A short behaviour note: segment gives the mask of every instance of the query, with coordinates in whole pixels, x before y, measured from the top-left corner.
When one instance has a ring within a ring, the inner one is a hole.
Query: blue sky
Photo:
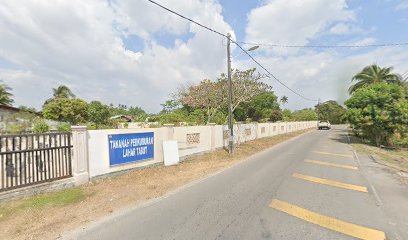
[[[16,105],[26,105],[40,108],[44,100],[50,97],[52,88],[59,84],[68,85],[78,97],[88,100],[98,100],[107,103],[141,106],[150,112],[160,111],[160,105],[180,86],[197,83],[205,78],[214,79],[226,69],[225,42],[217,35],[202,29],[172,15],[144,0],[123,0],[97,1],[63,0],[58,2],[42,0],[36,2],[28,0],[18,3],[12,0],[5,0],[0,7],[0,27],[2,34],[0,41],[0,79],[12,87]],[[408,42],[408,0],[330,0],[256,0],[250,1],[210,0],[157,0],[162,4],[217,30],[224,33],[231,32],[238,40],[252,42],[307,45],[372,44],[399,42]],[[262,47],[252,53],[260,62],[285,83],[308,97],[326,100],[334,99],[341,103],[348,97],[346,91],[353,75],[365,66],[374,63],[384,66],[394,66],[396,72],[402,73],[408,70],[408,47],[349,49],[293,49]],[[311,107],[316,103],[303,100],[270,79],[266,79],[273,87],[277,95],[289,97],[288,109]],[[239,49],[233,48],[233,67],[244,69],[256,66]]]

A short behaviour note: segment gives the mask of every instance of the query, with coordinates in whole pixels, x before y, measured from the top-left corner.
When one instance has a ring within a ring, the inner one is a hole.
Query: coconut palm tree
[[[280,102],[283,104],[281,105],[285,105],[288,101],[288,97],[286,96],[282,96],[280,100]]]
[[[53,88],[53,97],[56,98],[75,98],[75,96],[72,92],[68,87],[64,85],[61,85],[56,88]]]
[[[9,92],[13,89],[11,88],[5,84],[0,84],[0,105],[4,105],[11,106],[14,101],[13,100],[11,97],[14,96]]]
[[[349,88],[349,93],[352,94],[355,92],[359,89],[370,84],[375,83],[381,82],[394,83],[400,83],[400,76],[397,74],[390,73],[393,69],[392,67],[388,67],[382,68],[374,64],[366,67],[360,72],[355,75],[352,79],[352,81],[357,81],[357,83],[356,83]]]
[[[75,98],[75,96],[72,92],[68,87],[64,85],[61,85],[56,88],[53,88],[53,96],[45,101],[44,104],[45,105],[50,102],[51,102],[56,99],[61,98]]]

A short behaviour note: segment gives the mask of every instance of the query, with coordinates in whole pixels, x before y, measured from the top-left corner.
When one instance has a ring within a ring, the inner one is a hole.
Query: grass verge
[[[7,236],[2,239],[56,239],[64,232],[78,228],[120,209],[139,204],[150,199],[162,196],[188,183],[206,176],[210,174],[233,165],[254,154],[267,149],[277,144],[311,130],[303,130],[273,137],[259,139],[242,144],[237,147],[233,155],[228,154],[225,150],[221,149],[213,152],[192,158],[177,165],[167,167],[161,166],[148,168],[109,178],[101,179],[87,185],[54,193],[43,194],[22,200],[0,203],[0,214],[4,214],[0,219],[0,236]]]
[[[80,188],[73,188],[67,189],[62,191],[50,193],[46,193],[42,194],[23,200],[16,201],[12,203],[8,203],[0,205],[0,221],[8,217],[21,211],[28,210],[36,210],[45,208],[50,207],[59,206],[63,206],[75,203],[80,201],[86,198],[85,192]]]
[[[406,150],[385,149],[376,147],[362,142],[354,136],[352,136],[353,142],[352,144],[353,148],[360,152],[370,155],[379,163],[389,167],[394,170],[394,172],[400,173],[402,172],[405,174],[398,174],[404,182],[408,184],[408,177],[405,176],[408,172],[408,151]]]

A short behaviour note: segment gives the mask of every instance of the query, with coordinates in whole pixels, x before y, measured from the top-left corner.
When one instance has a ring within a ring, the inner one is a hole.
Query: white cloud
[[[341,103],[348,98],[347,90],[351,83],[352,76],[368,65],[375,64],[386,67],[393,66],[396,73],[404,73],[408,68],[408,53],[401,48],[380,48],[361,53],[360,51],[346,56],[338,51],[328,50],[323,52],[307,51],[295,56],[287,56],[283,57],[275,56],[258,56],[258,60],[272,72],[277,77],[291,88],[299,92],[309,98],[315,99],[320,98],[324,101],[329,100],[335,100]],[[298,109],[315,106],[315,102],[306,101],[292,93],[271,78],[265,81],[272,84],[279,97],[285,95],[289,97],[289,101],[287,107],[291,109]],[[249,66],[254,64],[248,60],[235,63],[240,67]]]
[[[225,51],[220,38],[215,35],[174,17],[169,13],[145,1],[125,1],[109,2],[93,0],[85,1],[75,0],[45,1],[17,1],[9,0],[0,4],[0,28],[2,32],[0,40],[0,57],[16,65],[17,71],[11,73],[6,69],[0,69],[0,78],[13,87],[16,103],[39,107],[51,94],[51,89],[60,84],[65,84],[72,88],[76,95],[87,100],[97,99],[107,103],[120,103],[128,105],[139,105],[150,111],[157,111],[167,97],[180,83],[197,82],[206,77],[214,77],[223,70],[225,62]],[[223,32],[232,31],[222,17],[220,5],[213,1],[204,2],[196,0],[187,2],[179,0],[164,4]],[[173,47],[165,47],[157,43],[154,34],[158,32],[169,32],[178,35],[189,32],[194,33],[193,37],[186,41],[178,39]],[[134,34],[145,39],[147,45],[141,52],[135,52],[126,48],[121,38],[128,34]],[[20,71],[31,73],[17,78]],[[18,80],[24,83],[19,85]]]
[[[401,0],[400,2],[395,8],[396,11],[403,11],[408,9],[408,0]]]
[[[347,24],[343,23],[339,23],[330,28],[329,32],[332,34],[345,34],[350,32],[351,30],[350,26]]]
[[[268,42],[282,44],[307,44],[309,40],[315,37],[322,31],[332,24],[339,21],[350,21],[354,19],[354,13],[349,10],[345,0],[333,0],[329,1],[323,0],[293,0],[289,1],[283,0],[269,0],[266,4],[251,11],[248,16],[248,24],[246,30],[246,34],[247,41],[254,42]]]
[[[141,106],[149,111],[157,111],[170,93],[181,84],[191,82],[195,83],[205,78],[214,78],[225,70],[225,48],[219,36],[177,18],[157,7],[144,1],[121,0],[108,2],[96,0],[20,1],[6,0],[0,6],[0,58],[12,63],[13,68],[0,67],[0,78],[13,87],[16,103],[38,107],[51,95],[51,89],[60,84],[65,84],[72,88],[76,95],[87,100],[100,100],[106,103],[118,103]],[[408,68],[408,53],[398,48],[389,48],[337,51],[331,49],[326,51],[308,50],[301,50],[294,53],[277,55],[260,47],[257,57],[269,70],[291,87],[312,98],[344,100],[352,75],[366,65],[376,63],[385,66],[396,66],[396,71],[405,72]],[[330,34],[330,29],[343,22],[353,30],[355,13],[349,9],[345,1],[339,0],[328,1],[322,0],[294,1],[274,0],[249,12],[246,41],[267,42],[290,44],[305,44],[323,34]],[[221,15],[221,7],[215,0],[205,1],[193,0],[189,1],[173,0],[164,4],[224,33],[232,30]],[[304,101],[273,81],[273,85],[280,96],[285,95],[289,96],[289,108],[296,109],[315,105]],[[140,52],[127,49],[122,39],[125,35],[136,35],[143,39],[145,46]],[[177,38],[171,47],[161,45],[156,35],[163,33],[170,34]],[[233,67],[245,69],[255,65],[251,62],[234,60]],[[350,44],[370,44],[375,42],[375,38],[367,37],[353,40]],[[186,32],[192,35],[187,41],[182,39]]]
[[[371,37],[366,37],[368,38],[365,38],[353,41],[347,43],[346,45],[357,45],[355,46],[362,45],[371,45],[375,43],[376,41],[376,39]]]

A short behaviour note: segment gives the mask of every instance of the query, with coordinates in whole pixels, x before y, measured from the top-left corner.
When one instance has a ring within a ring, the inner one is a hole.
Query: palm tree
[[[0,105],[4,105],[11,106],[14,101],[13,100],[11,97],[14,96],[9,92],[13,89],[11,88],[5,84],[0,84]]]
[[[393,69],[392,67],[388,67],[382,68],[374,64],[366,67],[360,72],[355,75],[352,79],[352,81],[357,81],[357,83],[356,83],[349,88],[349,93],[352,94],[358,90],[359,89],[370,84],[381,82],[394,83],[400,83],[400,76],[397,74],[390,73]]]
[[[288,101],[288,97],[286,96],[282,96],[280,100],[280,102],[283,104],[281,105],[285,105]]]
[[[56,98],[71,98],[69,97],[75,98],[75,96],[72,92],[68,87],[64,85],[61,85],[56,88],[53,88],[53,97]]]
[[[56,88],[53,88],[53,97],[50,98],[45,101],[44,104],[45,105],[55,100],[55,99],[62,98],[75,98],[75,96],[72,92],[68,87],[64,85],[61,85]]]

